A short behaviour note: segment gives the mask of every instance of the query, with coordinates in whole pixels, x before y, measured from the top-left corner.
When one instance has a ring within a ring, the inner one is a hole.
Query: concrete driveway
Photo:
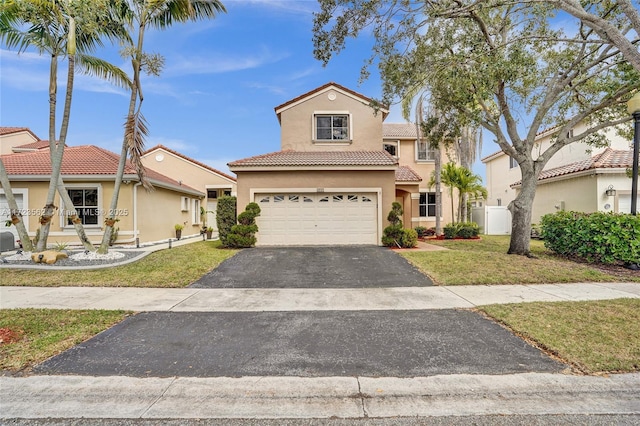
[[[202,288],[364,288],[433,286],[433,282],[401,256],[387,248],[374,246],[341,246],[339,247],[290,247],[246,249],[224,262],[217,268],[194,283],[189,287]]]

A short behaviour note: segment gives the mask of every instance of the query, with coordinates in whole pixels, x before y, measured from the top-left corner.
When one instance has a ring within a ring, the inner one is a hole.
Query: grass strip
[[[123,320],[130,313],[123,311],[88,310],[18,309],[1,309],[0,314],[0,336],[2,337],[0,345],[0,369],[15,372],[20,371],[45,360],[84,341]]]
[[[509,243],[509,236],[482,236],[481,240],[430,240],[429,243],[445,247],[449,249],[445,251],[407,251],[400,254],[440,285],[482,285],[505,284],[529,284],[550,283],[640,281],[640,276],[623,278],[608,273],[588,264],[578,263],[553,255],[545,249],[542,241],[531,240],[531,250],[537,259],[507,254]]]
[[[82,269],[74,270],[24,270],[6,268],[0,269],[0,285],[9,286],[92,286],[115,287],[185,287],[216,267],[223,261],[236,254],[238,250],[220,249],[220,241],[201,241],[155,252],[138,261],[125,265],[108,268],[91,270]]]
[[[483,306],[478,309],[513,330],[516,334],[534,342],[547,351],[572,364],[581,371],[588,374],[614,372],[640,372],[640,299],[615,299],[617,300],[574,302],[544,302]]]

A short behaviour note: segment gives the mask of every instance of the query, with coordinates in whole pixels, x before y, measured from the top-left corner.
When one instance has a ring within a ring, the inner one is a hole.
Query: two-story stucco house
[[[590,146],[583,142],[575,142],[563,148],[550,159],[545,168],[539,176],[532,214],[532,223],[538,223],[543,215],[561,210],[589,212],[600,211],[630,213],[631,187],[631,180],[626,174],[626,169],[631,167],[632,163],[631,141],[621,137],[613,130],[609,130],[606,134],[610,146],[598,148]],[[517,162],[501,151],[481,159],[486,166],[488,198],[486,204],[490,206],[506,206],[515,198],[520,187],[521,175]],[[558,128],[551,128],[538,134],[536,142],[536,152],[542,152],[549,147]],[[572,131],[583,132],[585,124],[581,123]]]
[[[381,107],[377,112],[372,106],[372,99],[335,83],[328,83],[275,107],[275,112],[281,127],[281,150],[228,163],[230,168],[237,176],[238,208],[239,212],[250,202],[258,203],[262,212],[258,219],[258,245],[277,245],[380,244],[383,229],[388,225],[387,216],[394,201],[401,202],[404,212],[403,222],[405,227],[435,226],[435,194],[428,184],[434,167],[433,154],[425,145],[417,142],[415,124],[384,124],[389,111]],[[449,211],[443,219],[444,223],[451,220]],[[443,203],[449,202],[443,193]]]

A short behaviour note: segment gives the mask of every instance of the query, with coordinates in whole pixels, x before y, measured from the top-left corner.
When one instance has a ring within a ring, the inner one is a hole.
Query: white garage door
[[[630,213],[631,211],[631,194],[626,194],[624,195],[620,195],[619,197],[618,204],[619,212],[622,213]],[[636,211],[640,211],[640,197],[638,197],[636,204]]]
[[[377,193],[313,193],[281,194],[255,194],[255,200],[261,208],[261,213],[257,220],[259,231],[257,235],[259,245],[363,245],[368,244],[375,245],[379,243],[377,228]]]

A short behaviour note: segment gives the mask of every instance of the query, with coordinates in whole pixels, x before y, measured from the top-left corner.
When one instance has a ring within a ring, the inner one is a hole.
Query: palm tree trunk
[[[19,236],[22,247],[25,251],[30,252],[33,250],[32,244],[23,220],[22,219],[22,214],[16,202],[4,164],[0,158],[0,183],[2,186],[10,211],[12,224],[15,225]]]
[[[58,177],[60,174],[64,143],[57,145],[55,133],[56,125],[57,79],[57,56],[52,53],[50,67],[49,98],[49,141],[51,164],[51,177],[50,181],[43,213],[39,218],[40,224],[40,231],[36,251],[42,251],[46,249],[49,232],[51,223],[54,213],[57,208],[54,204],[54,200],[57,186]]]
[[[113,231],[113,225],[115,218],[113,212],[117,212],[117,206],[126,163],[129,151],[127,136],[125,135],[123,139],[120,157],[114,183],[114,187],[109,211],[113,213],[108,216],[109,221],[105,223],[105,229],[98,252],[105,255],[108,251],[109,245]],[[143,99],[140,89],[141,54],[143,46],[144,34],[145,26],[140,24],[137,43],[137,49],[132,61],[133,76],[127,122],[133,117],[136,111],[138,97],[140,97],[140,103],[142,103]],[[125,133],[127,132],[125,125]]]

